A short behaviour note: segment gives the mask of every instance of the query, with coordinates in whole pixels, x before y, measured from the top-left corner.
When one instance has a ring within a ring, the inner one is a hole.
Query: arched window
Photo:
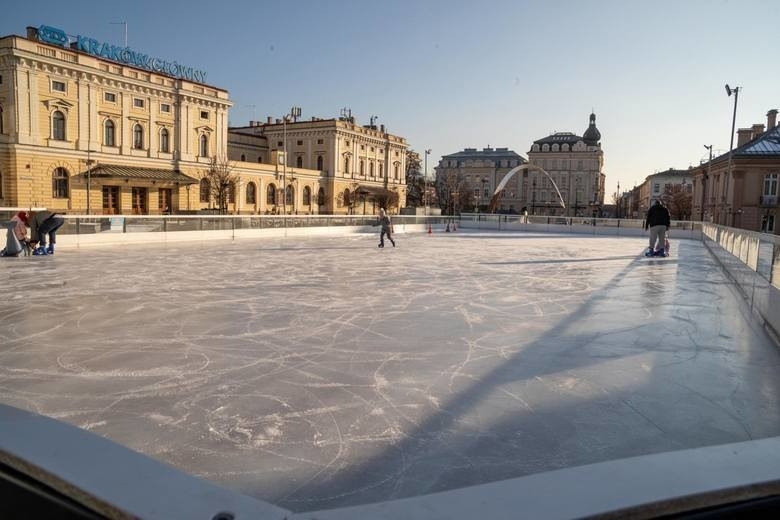
[[[166,153],[170,153],[169,138],[169,131],[165,128],[160,129],[160,152]]]
[[[343,205],[346,206],[350,206],[351,202],[351,195],[349,189],[345,189],[343,195]]]
[[[396,180],[399,179],[399,163],[395,163],[394,166],[394,177]]]
[[[133,148],[138,149],[143,149],[144,145],[144,136],[143,127],[138,123],[133,126]]]
[[[346,155],[344,158],[344,173],[349,174],[350,172],[350,160],[349,155]]]
[[[545,152],[549,151],[549,146],[548,144],[544,144],[542,147],[542,151]]]
[[[562,147],[562,151],[566,152],[569,151],[569,145],[567,144],[563,144]]]
[[[244,162],[246,161],[246,157],[245,154],[241,154],[240,159],[243,163]]]
[[[228,202],[231,203],[235,203],[236,197],[236,186],[235,182],[228,183],[227,190]]]
[[[52,139],[59,140],[66,140],[66,123],[65,116],[62,111],[56,110],[52,115]]]
[[[68,198],[69,186],[69,178],[67,170],[61,167],[59,167],[54,170],[52,178],[52,198]]]
[[[532,147],[532,151],[537,152],[541,149],[540,148],[538,144],[534,144]]]
[[[256,204],[256,187],[254,182],[250,182],[247,184],[246,195],[246,204]]]
[[[359,161],[359,173],[362,177],[365,173],[364,168],[364,161],[365,160],[361,159]]]
[[[324,206],[325,204],[325,189],[321,186],[318,191],[317,200],[317,205],[320,206]]]
[[[202,134],[200,137],[199,155],[202,157],[207,157],[208,155],[208,137],[206,134]]]
[[[555,152],[559,151],[559,145],[556,143],[552,145],[552,151]]]
[[[303,205],[306,206],[310,206],[311,204],[311,190],[309,186],[305,186],[303,190]]]
[[[374,164],[375,163],[371,162],[369,164],[369,173],[370,177],[374,177]]]
[[[262,156],[258,156],[257,161],[259,163],[263,163]]]
[[[210,200],[210,183],[207,178],[203,178],[200,182],[200,202],[208,203]]]
[[[276,188],[274,184],[269,184],[267,187],[267,192],[266,203],[270,205],[272,205],[276,204]]]
[[[384,172],[383,163],[380,163],[379,166],[379,178],[383,178],[384,176]]]
[[[294,190],[292,186],[288,185],[286,188],[285,193],[285,204],[288,205],[293,205],[294,197]]]
[[[317,159],[317,170],[323,171],[323,158],[322,156],[318,156]]]
[[[302,156],[298,156],[296,159],[296,167],[301,168],[303,168],[303,158]]]
[[[111,119],[107,119],[104,124],[104,145],[106,146],[115,147],[115,124]]]

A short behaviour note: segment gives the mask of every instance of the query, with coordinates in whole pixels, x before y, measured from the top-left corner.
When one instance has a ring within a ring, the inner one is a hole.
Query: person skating
[[[383,248],[384,246],[384,237],[386,233],[388,239],[392,244],[395,248],[395,243],[391,235],[392,227],[392,223],[389,216],[386,213],[384,209],[380,209],[378,222],[381,227],[380,236],[380,242],[378,247]]]
[[[648,210],[645,223],[645,230],[650,230],[649,248],[645,256],[668,256],[665,250],[666,234],[670,225],[670,215],[668,209],[663,205],[659,199],[656,199],[652,207]],[[658,245],[659,249],[655,249]]]
[[[27,213],[23,211],[19,211],[6,225],[7,229],[7,236],[6,247],[0,252],[0,256],[7,257],[17,257],[27,246],[27,230],[26,226],[27,220]]]
[[[33,251],[33,255],[40,256],[50,254],[54,254],[54,249],[56,241],[56,232],[64,223],[64,219],[56,214],[48,211],[32,212],[28,220],[31,231],[31,241],[37,243],[38,247]],[[49,244],[47,248],[47,236],[49,240]]]

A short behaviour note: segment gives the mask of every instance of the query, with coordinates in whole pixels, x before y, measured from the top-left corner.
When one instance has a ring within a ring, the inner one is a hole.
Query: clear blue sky
[[[303,107],[303,116],[333,117],[346,105],[362,124],[373,114],[393,132],[405,136],[414,150],[432,149],[429,171],[440,156],[468,147],[507,146],[525,156],[533,141],[555,131],[585,131],[591,107],[595,110],[604,148],[608,195],[620,179],[621,187],[632,186],[656,170],[697,164],[705,156],[704,143],[728,150],[733,98],[727,98],[723,84],[741,85],[737,127],[765,121],[766,110],[780,107],[780,69],[777,58],[780,22],[780,1],[542,1],[289,1],[139,1],[127,2],[15,2],[0,18],[0,34],[24,34],[25,26],[45,24],[112,43],[122,43],[123,28],[109,22],[128,21],[130,47],[207,71],[209,83],[228,89],[235,104],[230,117],[232,125],[285,113],[293,104]]]

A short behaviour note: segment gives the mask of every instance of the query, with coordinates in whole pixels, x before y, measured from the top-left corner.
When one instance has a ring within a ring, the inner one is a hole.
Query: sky
[[[112,22],[127,22],[130,48],[207,71],[207,83],[227,89],[234,104],[229,123],[237,127],[267,116],[282,117],[293,105],[302,107],[303,117],[338,117],[341,107],[349,107],[359,123],[367,125],[372,115],[392,133],[406,137],[412,150],[432,149],[427,168],[431,171],[440,157],[470,147],[508,147],[526,157],[533,141],[557,131],[585,132],[592,109],[601,133],[608,204],[619,180],[622,189],[641,183],[647,175],[672,167],[686,168],[706,158],[705,144],[728,152],[734,98],[726,95],[724,85],[740,86],[737,128],[765,122],[767,110],[780,107],[780,67],[776,56],[780,34],[780,1],[687,0],[621,1],[386,1],[365,0],[221,1],[50,2],[33,0],[2,9],[0,35],[24,34],[26,26],[49,25],[111,43],[122,44],[125,28]]]

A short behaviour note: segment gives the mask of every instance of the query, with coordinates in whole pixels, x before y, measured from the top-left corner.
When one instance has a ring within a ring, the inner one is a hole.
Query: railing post
[[[76,235],[79,235],[80,233],[80,218],[77,217],[76,220]]]
[[[163,220],[163,232],[166,233],[167,233],[167,225],[168,221],[165,215],[162,216]]]

